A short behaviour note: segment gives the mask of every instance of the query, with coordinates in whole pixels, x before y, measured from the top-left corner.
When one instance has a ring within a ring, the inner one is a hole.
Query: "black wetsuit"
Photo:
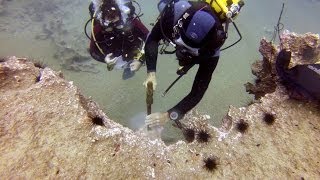
[[[193,108],[199,103],[206,91],[211,80],[212,74],[216,67],[218,62],[219,56],[215,54],[219,49],[222,45],[225,39],[217,36],[218,29],[223,31],[223,28],[216,15],[212,11],[211,7],[207,4],[202,2],[189,2],[192,6],[186,11],[190,11],[190,13],[195,12],[200,9],[207,12],[213,16],[216,22],[212,28],[207,35],[204,41],[199,44],[200,47],[199,56],[193,56],[190,63],[199,64],[199,68],[195,77],[192,88],[189,94],[182,99],[179,103],[172,108],[167,111],[170,113],[173,111],[177,112],[179,116],[178,119],[181,119],[187,112]],[[158,45],[160,40],[168,38],[172,41],[176,38],[171,34],[173,33],[174,19],[173,13],[175,12],[173,6],[164,8],[163,14],[153,28],[147,39],[145,48],[146,64],[148,72],[155,72],[157,63]],[[176,54],[179,60],[179,54]]]
[[[320,64],[309,64],[297,65],[292,68],[288,69],[291,59],[291,51],[283,49],[279,53],[277,57],[276,64],[276,69],[281,81],[288,90],[291,91],[290,97],[296,98],[297,99],[301,99],[305,98],[316,101],[320,104]]]

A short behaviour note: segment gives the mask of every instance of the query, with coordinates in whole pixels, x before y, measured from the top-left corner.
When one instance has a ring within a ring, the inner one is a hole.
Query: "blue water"
[[[127,80],[122,80],[122,71],[107,71],[106,65],[92,60],[87,52],[89,41],[83,33],[84,24],[89,19],[88,8],[89,1],[75,0],[71,1],[63,0],[17,0],[13,1],[0,1],[0,56],[15,55],[21,57],[27,57],[42,61],[54,70],[63,72],[67,80],[74,82],[86,96],[95,100],[111,119],[136,130],[142,124],[146,109],[145,102],[145,90],[142,84],[146,77],[146,68],[142,67],[133,77]],[[213,125],[219,125],[223,116],[227,111],[230,104],[238,107],[246,105],[253,97],[245,92],[244,83],[255,81],[251,72],[251,63],[262,58],[258,51],[260,39],[264,37],[271,39],[274,27],[277,23],[283,2],[285,2],[285,7],[282,18],[285,29],[299,33],[313,32],[318,34],[320,27],[318,18],[320,14],[320,2],[315,0],[290,0],[285,1],[273,0],[246,0],[241,13],[236,22],[243,36],[243,40],[235,46],[221,53],[220,61],[214,74],[209,88],[203,99],[196,108],[202,113],[209,114]],[[175,71],[178,66],[174,55],[159,55],[157,78],[158,86],[154,96],[153,112],[160,111],[166,111],[180,101],[190,90],[196,70],[196,67],[192,70],[175,85],[165,97],[161,97],[162,93],[176,77]],[[138,0],[144,15],[140,18],[150,30],[158,14],[156,6],[158,1],[152,0]],[[168,125],[164,138],[170,141],[175,138],[177,131]],[[233,27],[231,27],[226,45],[233,43],[238,37]]]

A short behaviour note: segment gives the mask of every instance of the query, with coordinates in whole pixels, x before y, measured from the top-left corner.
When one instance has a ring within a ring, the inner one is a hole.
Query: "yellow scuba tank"
[[[229,18],[235,18],[238,14],[240,10],[240,9],[244,4],[245,3],[241,0],[203,0],[207,3],[213,8],[218,15],[221,20],[224,21]]]

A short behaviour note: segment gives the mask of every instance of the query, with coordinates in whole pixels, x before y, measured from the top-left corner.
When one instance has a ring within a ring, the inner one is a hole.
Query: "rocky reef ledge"
[[[219,128],[211,126],[207,121],[207,116],[192,112],[184,120],[190,127],[207,132],[211,138],[206,142],[200,142],[196,140],[190,143],[181,141],[167,147],[161,140],[152,140],[138,132],[134,132],[109,119],[96,103],[82,95],[79,89],[70,82],[65,80],[62,74],[23,58],[9,57],[0,60],[0,179],[7,179],[27,178],[48,179],[58,178],[69,179],[200,179],[266,179],[271,178],[320,179],[320,115],[319,106],[311,102],[294,100],[290,98],[286,89],[277,80],[273,65],[279,48],[262,39],[260,51],[264,59],[254,65],[255,74],[259,79],[259,83],[269,81],[260,87],[265,87],[265,91],[256,84],[249,85],[252,89],[260,93],[257,101],[249,106],[240,108],[231,106],[228,113],[223,120],[223,125]],[[295,61],[318,58],[319,44],[319,37],[311,34],[299,35],[292,33],[283,35],[284,45],[290,48],[298,48],[293,52],[299,52],[309,46],[306,52],[313,57],[297,53],[293,57]],[[266,73],[263,64],[267,66],[271,73]],[[268,84],[273,88],[266,88]]]

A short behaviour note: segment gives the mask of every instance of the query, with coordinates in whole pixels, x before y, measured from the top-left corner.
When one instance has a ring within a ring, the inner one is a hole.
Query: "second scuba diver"
[[[200,102],[206,91],[211,80],[212,75],[217,65],[219,59],[221,46],[224,44],[227,34],[226,35],[227,24],[231,21],[233,17],[237,16],[244,3],[238,0],[208,0],[205,2],[198,2],[178,0],[163,0],[158,3],[158,8],[161,13],[159,18],[152,30],[146,41],[145,48],[145,52],[147,71],[147,78],[144,83],[145,87],[150,81],[153,85],[154,90],[156,87],[156,69],[159,40],[163,40],[169,42],[175,46],[176,52],[175,51],[180,66],[186,69],[181,73],[184,73],[195,64],[199,65],[197,73],[195,77],[191,91],[177,104],[166,112],[159,112],[148,115],[145,122],[148,127],[163,126],[167,121],[172,120],[177,121],[182,118],[187,112],[193,108]],[[177,71],[178,74],[182,71]]]
[[[107,64],[107,67],[110,72],[113,69],[124,69],[124,73],[132,74],[139,69],[144,62],[144,42],[146,39],[149,32],[147,28],[142,23],[137,15],[135,15],[135,8],[130,0],[119,1],[115,0],[98,0],[91,2],[89,9],[92,21],[92,30],[90,46],[90,55],[96,60]]]

